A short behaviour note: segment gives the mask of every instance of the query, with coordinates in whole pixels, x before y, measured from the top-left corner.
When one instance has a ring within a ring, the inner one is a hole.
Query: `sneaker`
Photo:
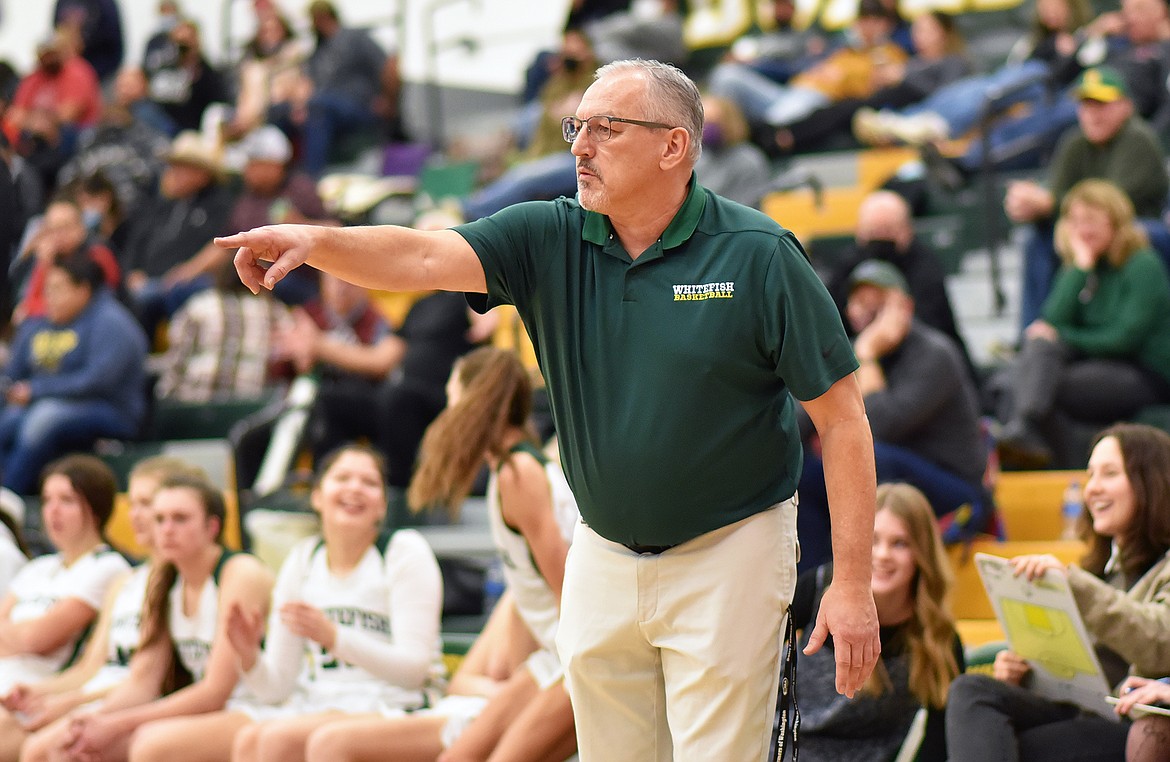
[[[998,455],[1003,466],[1023,470],[1032,470],[1046,468],[1053,461],[1053,453],[1051,449],[1035,429],[1024,421],[1012,421],[1005,425],[996,443]]]
[[[891,123],[889,127],[897,140],[908,145],[919,146],[948,139],[949,135],[949,124],[940,116],[932,112],[924,112],[909,116],[897,116]]]
[[[889,112],[876,110],[866,107],[858,110],[854,115],[852,122],[852,130],[855,138],[864,145],[877,146],[888,145],[894,142],[894,138],[889,128],[889,117],[894,116]]]

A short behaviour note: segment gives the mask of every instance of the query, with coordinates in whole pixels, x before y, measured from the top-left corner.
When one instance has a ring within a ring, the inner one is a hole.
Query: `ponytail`
[[[421,443],[419,464],[407,494],[409,507],[415,512],[436,506],[445,506],[453,519],[457,519],[460,506],[468,494],[485,456],[506,458],[503,442],[505,432],[512,427],[523,428],[534,443],[538,440],[529,420],[532,408],[532,385],[527,372],[514,353],[489,346],[473,351],[456,362],[454,374],[464,390],[458,403],[445,409],[429,427]]]
[[[182,664],[170,635],[169,626],[171,611],[171,592],[178,581],[178,570],[172,562],[163,562],[155,564],[148,581],[141,622],[140,648],[144,649],[164,642],[169,643],[170,664],[163,682],[162,691],[165,695],[192,683],[192,677]],[[222,535],[225,510],[223,498],[220,492],[202,477],[188,473],[176,473],[164,479],[155,494],[167,489],[186,489],[194,492],[203,508],[207,519],[216,518]]]
[[[170,610],[170,594],[178,580],[178,571],[173,563],[167,562],[156,565],[151,571],[147,586],[140,635],[140,650],[145,650],[152,645],[165,643],[169,661],[160,689],[162,695],[168,695],[192,683],[193,679],[189,671],[183,666],[169,632]]]

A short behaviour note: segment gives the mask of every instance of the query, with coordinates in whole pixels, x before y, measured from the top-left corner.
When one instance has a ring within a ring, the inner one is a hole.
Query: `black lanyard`
[[[797,643],[791,607],[786,616],[785,637],[778,686],[778,696],[773,724],[768,762],[782,762],[785,758],[786,745],[791,742],[791,762],[796,762],[798,753],[798,735],[800,719],[796,693]]]

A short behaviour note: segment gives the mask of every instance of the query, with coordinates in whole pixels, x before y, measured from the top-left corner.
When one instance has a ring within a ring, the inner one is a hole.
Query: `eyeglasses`
[[[562,134],[565,141],[569,143],[574,143],[583,126],[586,127],[589,137],[596,142],[603,142],[609,140],[612,136],[611,124],[615,122],[626,123],[649,128],[660,129],[675,129],[671,126],[663,123],[623,118],[604,115],[595,115],[585,120],[581,120],[574,116],[567,116],[562,119]]]

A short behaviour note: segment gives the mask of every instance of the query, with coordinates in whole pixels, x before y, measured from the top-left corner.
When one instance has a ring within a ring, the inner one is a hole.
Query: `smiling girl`
[[[1034,580],[1050,571],[1066,575],[1087,631],[1095,643],[1105,673],[1115,684],[1126,675],[1154,677],[1170,673],[1170,534],[1170,435],[1146,425],[1116,424],[1099,433],[1089,460],[1080,530],[1089,550],[1079,565],[1065,565],[1052,555],[1028,555],[1011,559],[1016,572]],[[1074,705],[1057,703],[1029,692],[1023,683],[1031,667],[1017,654],[1004,650],[997,655],[992,676],[970,675],[958,679],[952,691],[952,708],[946,721],[951,762],[971,760],[1122,760],[1128,727],[1081,711]]]
[[[346,445],[323,460],[310,499],[321,520],[321,534],[296,545],[280,569],[263,649],[264,619],[258,607],[238,605],[231,612],[227,632],[237,652],[243,679],[255,700],[231,701],[225,711],[155,723],[143,729],[132,743],[134,762],[226,759],[229,753],[234,760],[270,759],[285,762],[303,758],[306,739],[312,730],[354,712],[399,713],[424,706],[428,682],[441,670],[440,639],[442,583],[437,561],[422,534],[410,528],[382,534],[387,505],[383,459],[366,446]]]
[[[405,717],[357,718],[322,728],[309,739],[310,760],[360,762],[393,759],[397,762],[450,762],[467,759],[518,760],[561,760],[573,755],[576,743],[571,709],[554,643],[568,541],[577,517],[576,504],[561,469],[537,448],[531,424],[532,390],[529,375],[514,353],[484,346],[457,360],[447,385],[447,408],[427,430],[408,498],[412,507],[460,506],[482,465],[490,468],[487,502],[493,541],[501,558],[508,592],[526,629],[539,648],[505,678],[462,693],[474,695],[449,695],[434,710]]]
[[[926,733],[918,758],[922,762],[945,761],[944,717],[951,681],[964,669],[963,648],[945,602],[951,586],[951,573],[938,531],[933,509],[921,491],[907,484],[879,484],[873,538],[871,583],[877,609],[882,650],[879,664],[859,695],[850,701],[835,690],[835,660],[831,648],[799,659],[800,749],[812,759],[830,759],[845,762],[885,762],[897,752],[919,707],[928,708]],[[796,625],[807,633],[815,620],[820,601],[833,576],[831,563],[803,573],[797,583],[791,611]]]
[[[96,619],[108,589],[129,567],[125,560],[103,541],[103,529],[112,512],[117,487],[114,475],[102,461],[90,455],[71,455],[49,464],[44,471],[41,489],[41,511],[44,530],[57,552],[30,561],[13,580],[0,605],[0,695],[5,695],[17,684],[34,682],[50,677],[70,661],[86,631]]]

